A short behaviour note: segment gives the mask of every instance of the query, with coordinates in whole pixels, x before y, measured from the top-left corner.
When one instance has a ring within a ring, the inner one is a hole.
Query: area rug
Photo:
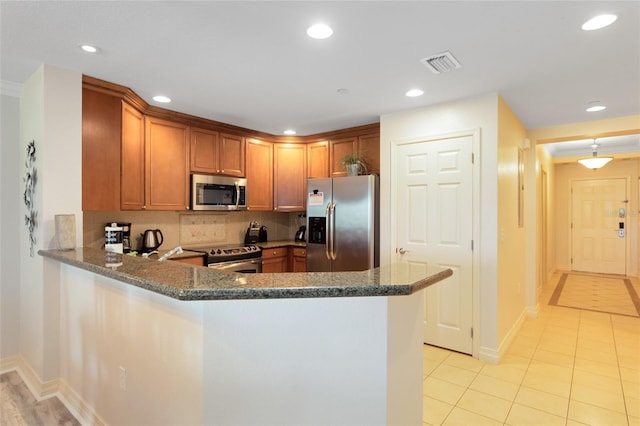
[[[559,306],[627,316],[640,317],[640,300],[638,293],[631,280],[621,277],[603,277],[591,275],[573,274],[566,273],[561,276],[548,305]]]

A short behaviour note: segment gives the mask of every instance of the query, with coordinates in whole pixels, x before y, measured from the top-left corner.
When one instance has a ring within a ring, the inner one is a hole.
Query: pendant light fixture
[[[599,145],[597,144],[595,138],[591,146],[592,150],[592,157],[587,158],[578,160],[579,163],[588,168],[593,170],[597,170],[605,165],[613,159],[612,157],[597,157],[597,149]]]

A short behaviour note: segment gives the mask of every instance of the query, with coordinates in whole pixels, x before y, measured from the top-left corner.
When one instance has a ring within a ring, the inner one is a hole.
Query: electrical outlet
[[[127,382],[126,384],[127,379],[126,374],[126,370],[124,367],[120,366],[119,369],[119,383],[120,387],[122,390],[126,390]]]

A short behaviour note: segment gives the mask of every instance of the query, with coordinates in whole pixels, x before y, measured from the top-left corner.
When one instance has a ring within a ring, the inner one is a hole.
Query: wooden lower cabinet
[[[290,272],[306,272],[306,248],[298,247],[291,247],[290,250],[291,257],[290,266]]]
[[[288,247],[279,247],[275,248],[263,249],[262,254],[262,273],[277,273],[288,272]]]

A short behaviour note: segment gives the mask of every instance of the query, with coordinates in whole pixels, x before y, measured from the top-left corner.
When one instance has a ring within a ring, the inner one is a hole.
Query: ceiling
[[[0,5],[1,29],[1,79],[4,87],[19,87],[44,62],[129,87],[151,104],[272,134],[281,134],[287,127],[306,135],[375,122],[384,114],[495,92],[499,93],[528,129],[640,114],[640,1],[533,1],[529,2],[387,1],[330,1],[126,2],[2,1]],[[436,76],[419,59],[450,50],[463,68]],[[619,19],[608,28],[587,32],[579,28],[586,20],[600,13],[615,13]],[[333,37],[325,40],[312,40],[305,33],[308,26],[322,20],[334,29]],[[609,107],[598,113],[584,112],[588,102],[598,100]],[[78,48],[82,42],[100,47],[97,55],[86,54]],[[150,98],[159,93],[173,98],[172,104],[159,105]],[[406,90],[420,87],[426,94],[415,98],[405,97]]]
[[[640,153],[640,134],[608,137],[595,139],[595,142],[598,146],[597,151],[598,155]],[[588,157],[592,155],[592,146],[594,143],[594,139],[583,139],[567,142],[549,143],[542,145],[550,154],[553,158],[580,157]]]

